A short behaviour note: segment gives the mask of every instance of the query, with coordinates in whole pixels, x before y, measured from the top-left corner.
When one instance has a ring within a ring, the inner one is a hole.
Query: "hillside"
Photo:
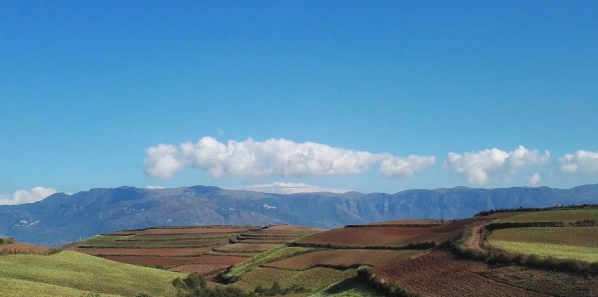
[[[108,296],[135,296],[140,293],[152,292],[150,296],[176,296],[170,284],[173,279],[185,275],[163,270],[200,274],[209,281],[206,285],[212,289],[195,296],[209,296],[213,293],[239,297],[281,295],[297,297],[334,296],[456,296],[496,296],[577,297],[594,296],[598,287],[598,232],[598,205],[539,209],[519,209],[484,212],[476,216],[459,220],[397,220],[351,225],[329,230],[287,225],[261,227],[237,225],[162,227],[127,230],[93,236],[69,246],[67,251],[32,249],[27,245],[21,245],[21,250],[0,255],[0,285],[0,295],[22,296],[35,295],[81,296],[87,291],[99,292]],[[174,283],[179,296],[186,296],[184,287],[202,283],[191,278]]]
[[[174,296],[174,290],[170,284],[174,278],[185,276],[182,274],[114,262],[72,251],[63,251],[52,255],[22,254],[4,255],[0,256],[0,295],[18,297],[41,296],[67,296],[79,297],[88,292],[96,292],[108,297],[133,296],[144,293],[153,296]]]
[[[571,189],[533,188],[483,189],[459,188],[428,190],[410,190],[393,194],[375,193],[367,194],[348,192],[343,194],[325,193],[313,193],[282,195],[232,190],[199,186],[169,189],[142,189],[130,187],[107,189],[95,189],[70,195],[58,193],[36,203],[10,206],[0,206],[0,234],[12,236],[18,241],[53,246],[63,245],[81,238],[126,229],[135,229],[160,226],[211,225],[217,224],[254,225],[288,224],[332,228],[353,224],[362,224],[370,222],[428,218],[443,219],[468,218],[481,210],[490,209],[526,207],[542,207],[560,204],[598,203],[598,185],[588,185]]]

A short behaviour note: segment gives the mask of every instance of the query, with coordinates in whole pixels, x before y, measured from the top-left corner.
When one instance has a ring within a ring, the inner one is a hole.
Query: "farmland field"
[[[587,262],[598,262],[598,248],[592,247],[573,246],[556,244],[536,243],[502,241],[492,240],[487,242],[490,247],[518,254],[534,255],[543,258],[553,257],[559,259],[569,259]]]
[[[174,278],[184,276],[182,274],[118,263],[72,251],[64,251],[57,254],[47,256],[41,255],[8,255],[0,257],[0,279],[35,282],[86,291],[93,291],[101,293],[128,296],[134,296],[140,293],[149,293],[153,296],[172,296],[172,289],[170,283]],[[11,296],[2,293],[5,288],[0,287],[0,296]]]
[[[93,255],[104,256],[127,255],[156,256],[196,256],[201,255],[209,251],[209,248],[138,248],[78,248],[74,247],[69,249],[83,253]]]
[[[277,247],[250,258],[243,262],[233,266],[232,267],[229,273],[226,274],[227,277],[238,277],[249,271],[255,267],[267,263],[287,258],[309,252],[314,250],[310,248],[298,247],[293,247],[279,246]]]
[[[356,270],[352,269],[343,270],[339,270],[327,268],[314,268],[303,271],[296,271],[281,269],[257,267],[243,275],[239,281],[235,285],[246,290],[253,290],[256,286],[260,285],[264,287],[270,287],[274,281],[278,281],[282,288],[286,288],[294,285],[308,289],[311,291],[317,291],[331,284],[339,282],[348,278],[356,277]]]
[[[507,266],[493,269],[487,272],[483,273],[483,275],[499,282],[519,287],[526,288],[531,290],[549,295],[560,297],[581,297],[594,296],[598,295],[598,277],[587,277],[563,272],[559,272],[531,269],[519,266]]]
[[[402,250],[398,251],[390,250],[361,250],[357,249],[343,250],[332,250],[318,251],[297,256],[264,265],[264,267],[268,267],[297,270],[305,270],[313,267],[325,265],[325,266],[342,267],[346,268],[353,267],[360,265],[364,265],[377,266],[381,264],[392,263],[398,263],[422,254],[424,252],[418,251],[414,251]]]
[[[507,222],[572,222],[588,220],[598,220],[598,211],[597,207],[592,209],[578,209],[556,210],[551,210],[534,212],[530,212],[521,214],[502,219],[496,221],[500,223]]]
[[[0,245],[0,254],[14,252],[19,253],[42,254],[49,252],[50,248],[24,243],[13,243],[9,244],[4,244]]]
[[[495,230],[490,234],[489,241],[504,241],[519,242],[538,243],[555,244],[592,247],[598,248],[598,227],[544,227],[540,228],[512,228]]]
[[[342,247],[400,247],[406,245],[409,239],[425,233],[430,232],[430,228],[420,227],[375,227],[349,228],[340,228],[317,234],[303,239],[298,242],[301,244],[328,245]]]
[[[394,285],[420,295],[435,297],[485,296],[489,297],[516,296],[538,297],[547,295],[537,293],[527,290],[496,282],[479,274],[489,269],[484,263],[457,259],[447,252],[435,252],[416,258],[405,263],[382,266],[374,268],[374,273],[380,281]]]

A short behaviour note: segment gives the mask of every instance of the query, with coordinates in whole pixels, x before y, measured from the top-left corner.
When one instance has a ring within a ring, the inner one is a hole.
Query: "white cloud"
[[[340,193],[344,193],[350,191],[345,189],[329,188],[323,188],[303,183],[295,183],[275,182],[272,184],[257,184],[248,186],[243,188],[245,190],[258,192],[271,193],[283,194],[306,193],[323,192]]]
[[[559,159],[561,164],[561,171],[565,173],[575,173],[594,174],[598,173],[598,152],[594,152],[582,150],[578,150],[575,154],[567,154]]]
[[[500,150],[496,148],[489,149],[477,152],[470,152],[462,154],[452,153],[448,153],[448,158],[445,164],[455,172],[467,178],[470,183],[475,184],[484,184],[495,178],[497,175],[512,174],[521,169],[536,165],[542,165],[547,163],[550,159],[550,153],[546,150],[542,155],[536,150],[531,151],[520,145],[516,150],[508,152]]]
[[[536,186],[540,184],[541,180],[541,175],[537,173],[533,173],[528,180],[528,184],[531,186]]]
[[[15,191],[12,195],[0,195],[0,205],[14,205],[21,204],[30,203],[42,200],[51,195],[58,192],[52,188],[47,188],[38,186],[33,188],[30,190],[19,190]]]
[[[384,153],[372,153],[365,151],[357,151],[332,147],[328,145],[310,142],[298,143],[284,139],[271,139],[261,142],[250,139],[243,141],[229,141],[225,144],[211,137],[204,137],[196,143],[186,142],[178,146],[162,144],[148,148],[146,152],[145,169],[147,174],[155,177],[170,178],[177,172],[188,167],[194,167],[206,170],[212,177],[217,178],[228,176],[253,177],[278,176],[306,176],[310,175],[321,176],[359,174],[376,164],[381,164],[380,172],[387,176],[408,177],[428,167],[434,163],[435,157],[410,156],[403,158]]]
[[[407,177],[412,177],[414,174],[431,166],[435,163],[435,156],[418,156],[412,155],[406,158],[391,157],[381,162],[380,170],[381,174],[386,176]]]

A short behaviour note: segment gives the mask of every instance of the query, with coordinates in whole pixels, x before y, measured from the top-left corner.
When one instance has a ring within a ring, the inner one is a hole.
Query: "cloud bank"
[[[462,154],[453,153],[449,153],[445,165],[460,175],[466,177],[469,182],[473,184],[485,184],[499,176],[510,175],[521,169],[537,165],[545,165],[550,159],[550,152],[545,150],[542,155],[536,150],[529,150],[523,146],[520,146],[516,149],[509,152],[494,148],[476,152],[470,152]]]
[[[337,148],[324,144],[310,142],[298,143],[284,139],[270,139],[262,142],[249,139],[242,141],[235,141],[231,140],[226,143],[222,143],[211,137],[203,137],[196,143],[187,142],[179,145],[162,144],[146,149],[145,170],[148,175],[165,179],[171,178],[178,171],[191,167],[206,170],[213,178],[219,178],[227,176],[252,177],[285,176],[324,176],[360,174],[374,165],[380,164],[380,174],[389,177],[410,177],[434,164],[435,156],[418,156],[414,155],[404,158],[385,153],[374,153]]]
[[[52,188],[47,188],[38,186],[33,188],[30,190],[19,190],[15,191],[12,195],[0,195],[0,205],[15,205],[20,204],[31,203],[42,200],[51,195],[58,192]]]
[[[275,182],[271,184],[257,184],[248,186],[243,188],[245,190],[259,192],[270,193],[285,194],[306,193],[323,192],[340,193],[344,193],[350,191],[345,189],[328,188],[324,188],[316,186],[303,183],[293,183],[279,182]]]
[[[579,150],[573,154],[566,154],[559,159],[560,163],[560,168],[562,172],[571,174],[575,173],[590,174],[598,174],[598,152],[594,152],[582,150]]]

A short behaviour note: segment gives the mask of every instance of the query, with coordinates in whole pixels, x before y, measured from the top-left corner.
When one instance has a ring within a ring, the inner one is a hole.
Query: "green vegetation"
[[[280,260],[291,257],[310,252],[315,250],[315,249],[300,247],[294,247],[280,246],[259,254],[243,262],[238,264],[231,267],[227,273],[223,275],[224,279],[230,282],[234,282],[238,280],[243,274],[249,271],[255,267],[263,264]]]
[[[576,209],[554,210],[531,212],[513,216],[508,218],[496,220],[497,223],[506,223],[504,222],[513,223],[538,222],[561,222],[570,223],[582,221],[587,221],[598,220],[598,208],[589,208],[585,209]]]
[[[135,235],[116,236],[112,235],[98,235],[90,238],[78,243],[79,247],[105,247],[118,248],[134,248],[187,247],[206,247],[228,243],[230,235],[226,237],[218,236],[217,237],[211,236],[204,237],[203,234],[198,234],[194,236],[193,234],[182,234],[178,235],[145,235],[141,236]]]
[[[274,282],[278,282],[283,289],[294,286],[304,288],[312,292],[317,291],[334,283],[350,278],[355,277],[357,273],[355,269],[338,270],[329,268],[314,268],[302,271],[295,271],[282,269],[257,267],[249,272],[245,273],[235,285],[244,290],[255,290],[257,286],[266,287],[270,287]]]
[[[53,297],[57,296],[64,297],[80,297],[88,293],[88,291],[56,285],[39,282],[8,278],[0,277],[0,296],[23,297],[29,297],[33,296],[40,297]],[[121,297],[121,295],[104,294],[100,294],[99,297]]]
[[[127,296],[135,296],[141,293],[146,293],[152,296],[173,296],[173,290],[169,282],[183,274],[119,263],[88,255],[71,251],[64,251],[50,256],[38,255],[9,255],[0,257],[0,278],[5,282],[13,282],[17,285],[35,283],[32,288],[43,291],[47,284],[55,287],[66,288],[64,294],[47,294],[47,296],[67,296],[78,293],[74,290],[97,292],[103,294],[109,294]],[[11,287],[0,286],[0,296],[16,296],[8,293]],[[44,294],[31,294],[30,296],[44,296]]]
[[[492,232],[489,237],[489,241],[505,241],[516,242],[539,243],[593,247],[598,248],[598,227],[546,227],[542,228],[514,228],[497,230]]]
[[[3,244],[10,244],[14,243],[14,238],[12,237],[0,237],[0,245]]]
[[[598,248],[594,247],[584,247],[554,244],[538,243],[518,242],[506,241],[492,240],[488,242],[489,247],[518,254],[531,255],[543,258],[550,258],[588,262],[598,262]]]
[[[245,292],[237,288],[229,287],[221,287],[211,288],[209,287],[205,278],[196,274],[191,274],[184,279],[178,278],[172,281],[172,285],[177,289],[177,296],[181,297],[246,297],[253,296],[253,294]]]
[[[358,278],[354,277],[345,280],[331,285],[309,296],[310,297],[383,297],[384,295],[375,292],[365,284]]]

